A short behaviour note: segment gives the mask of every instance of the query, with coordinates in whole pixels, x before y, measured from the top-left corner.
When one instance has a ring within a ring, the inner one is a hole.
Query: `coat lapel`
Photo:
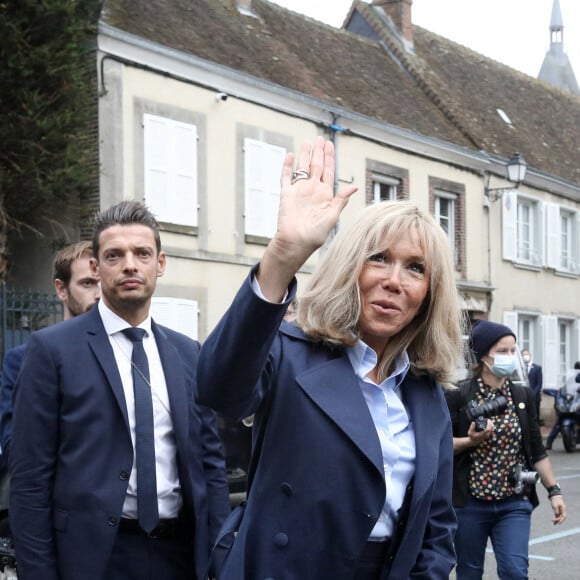
[[[129,423],[126,402],[123,387],[112,348],[98,311],[96,306],[86,314],[88,323],[88,330],[87,328],[89,346],[93,352],[107,379],[124,418],[125,424],[128,431],[129,429]]]
[[[152,320],[152,329],[156,339],[157,346],[161,361],[165,377],[170,405],[172,422],[178,449],[184,454],[187,447],[188,419],[188,404],[186,388],[186,379],[184,365],[182,359],[162,328]]]
[[[340,357],[310,369],[297,377],[297,381],[308,396],[356,445],[382,475],[383,473],[382,453],[376,430],[356,377],[353,372],[347,355]]]
[[[441,411],[442,407],[436,400],[435,391],[429,379],[415,377],[409,373],[402,385],[404,402],[413,425],[416,445],[416,452],[415,473],[413,487],[413,496],[416,498],[421,496],[436,477],[439,458],[439,447],[441,431],[441,425],[446,419]]]

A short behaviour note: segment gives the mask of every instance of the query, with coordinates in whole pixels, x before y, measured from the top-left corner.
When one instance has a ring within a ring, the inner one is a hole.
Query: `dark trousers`
[[[367,542],[366,546],[359,560],[355,573],[354,580],[379,580],[385,569],[387,555],[389,547],[389,542]]]
[[[128,532],[120,529],[113,550],[105,576],[109,580],[190,580],[194,576],[193,545],[192,538],[186,533],[177,534],[173,537],[151,538],[142,533]]]

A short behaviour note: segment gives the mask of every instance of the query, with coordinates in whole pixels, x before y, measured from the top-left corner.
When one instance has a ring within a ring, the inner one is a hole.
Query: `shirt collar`
[[[127,321],[120,317],[108,307],[102,299],[100,299],[97,305],[106,333],[110,336],[132,326]],[[151,325],[151,317],[150,315],[137,327],[145,330],[148,336],[152,334]]]
[[[376,352],[363,341],[359,339],[355,345],[346,348],[347,354],[352,367],[356,375],[363,380],[368,380],[366,376],[377,364],[377,357]],[[396,382],[394,388],[398,388],[406,376],[410,366],[410,362],[406,350],[396,358],[394,371],[385,380],[396,378]]]

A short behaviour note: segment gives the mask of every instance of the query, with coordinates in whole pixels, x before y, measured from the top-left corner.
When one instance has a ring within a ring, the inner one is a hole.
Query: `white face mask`
[[[529,363],[531,360],[531,356],[528,354],[524,355],[522,355],[522,358],[525,363]]]
[[[500,378],[510,377],[514,372],[516,368],[516,363],[515,356],[511,355],[496,355],[488,355],[495,360],[491,366],[487,363],[485,363],[493,375]]]

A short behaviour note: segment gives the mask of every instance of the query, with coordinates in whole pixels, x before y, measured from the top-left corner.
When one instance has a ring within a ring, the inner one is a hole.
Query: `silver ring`
[[[302,179],[308,179],[310,178],[310,174],[308,170],[306,169],[298,169],[292,173],[291,181],[294,183]]]

